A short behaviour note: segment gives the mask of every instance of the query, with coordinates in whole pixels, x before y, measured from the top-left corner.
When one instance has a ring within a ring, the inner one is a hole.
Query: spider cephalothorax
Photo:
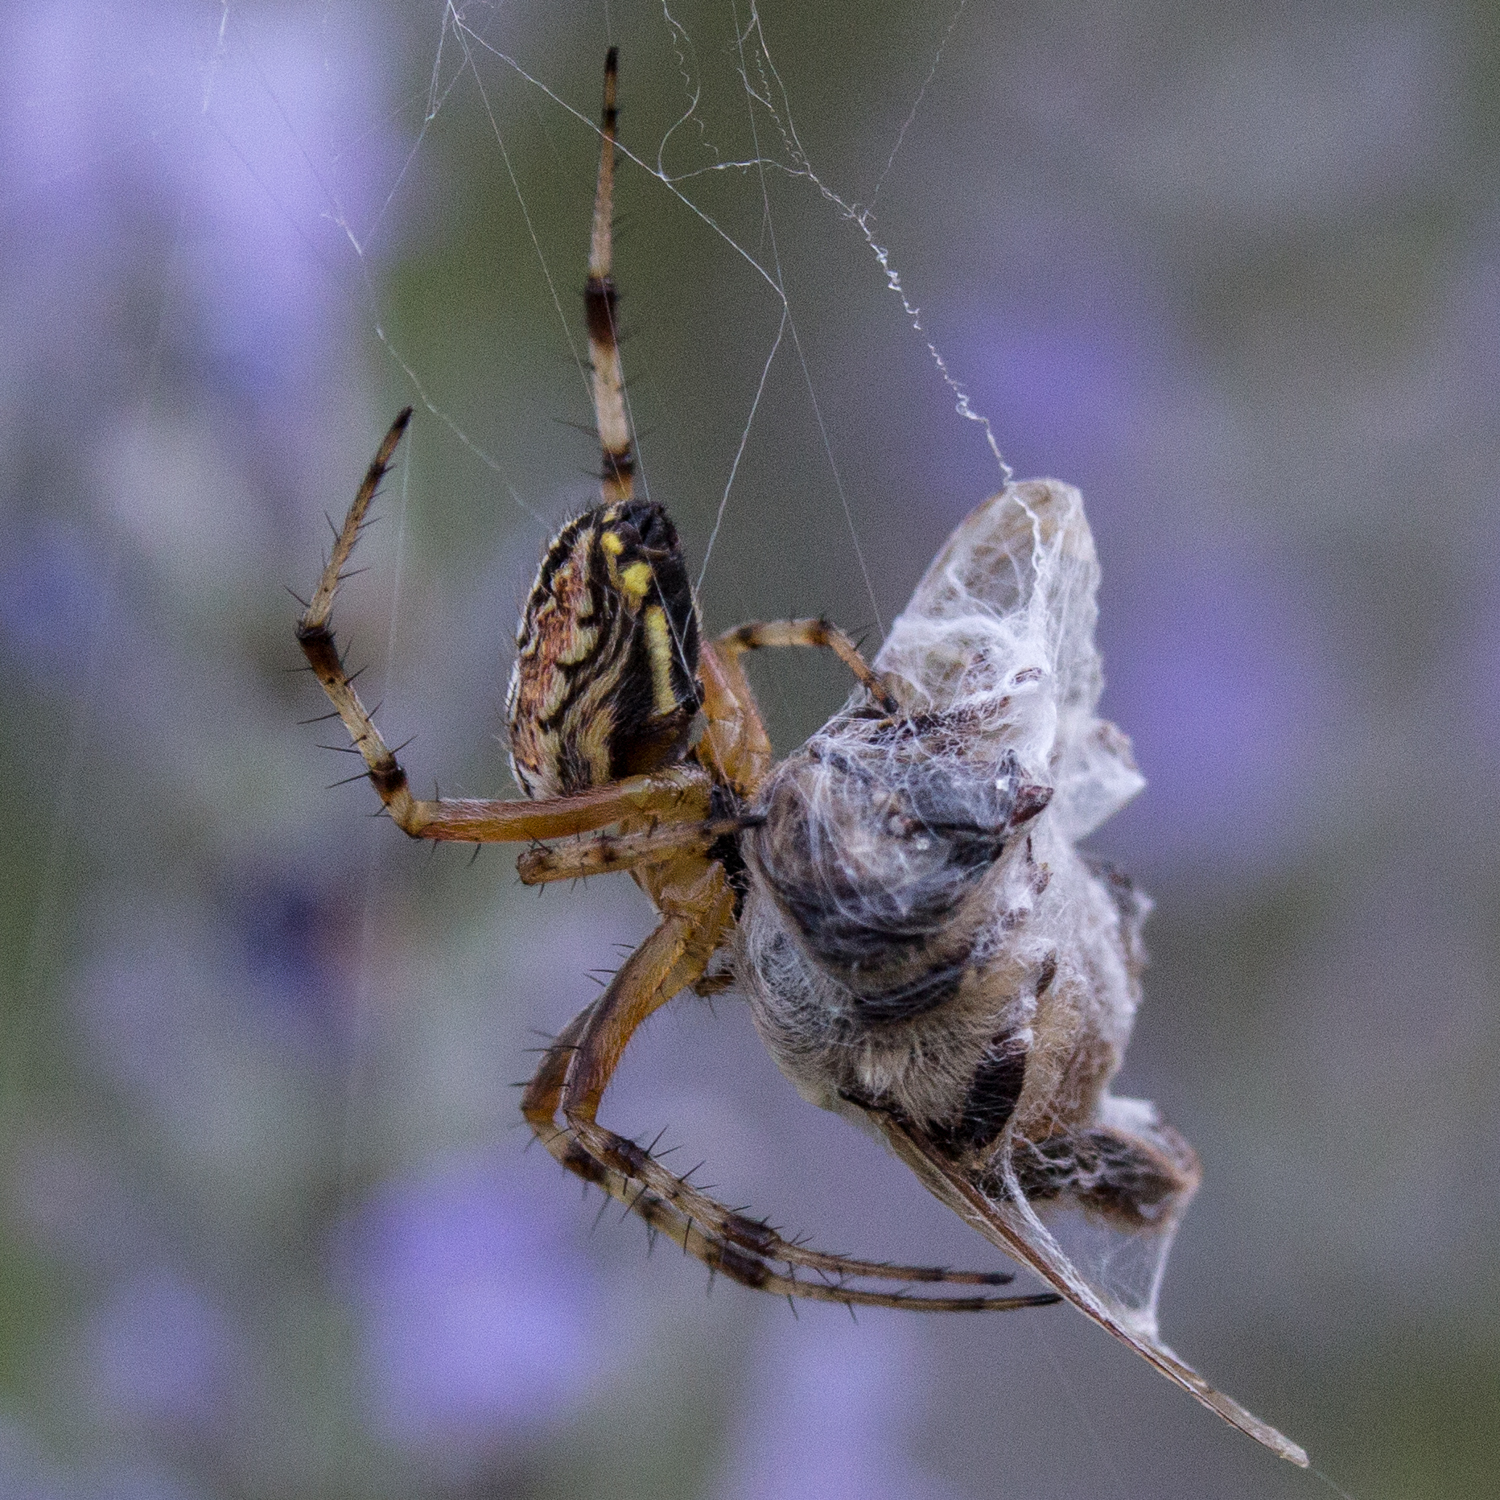
[[[565,526],[547,548],[522,615],[507,705],[512,764],[518,782],[530,797],[555,797],[658,769],[683,759],[703,695],[698,679],[700,635],[697,613],[675,528],[660,504],[631,500],[597,507]]]
[[[1126,1305],[1079,1274],[1037,1213],[1078,1213],[1160,1260],[1199,1176],[1193,1150],[1145,1104],[1110,1094],[1140,996],[1142,896],[1074,845],[1140,787],[1125,738],[1093,714],[1102,680],[1092,638],[1097,569],[1079,492],[1047,480],[1013,485],[975,509],[945,544],[871,667],[844,633],[822,619],[757,622],[705,639],[675,530],[662,506],[633,498],[634,457],[614,325],[610,235],[616,58],[610,51],[586,300],[603,503],[565,525],[547,548],[520,623],[508,707],[512,764],[523,799],[418,799],[344,671],[330,622],[334,598],[375,492],[411,414],[403,411],[376,452],[296,634],[393,821],[416,839],[532,843],[517,864],[527,884],[628,870],[654,904],[658,925],[548,1047],[521,1098],[524,1117],[552,1157],[738,1283],[790,1297],[933,1310],[1011,1309],[1068,1299],[1227,1420],[1298,1463],[1302,1451],[1207,1384],[1156,1338],[1153,1302]],[[720,1203],[596,1117],[629,1038],[652,1012],[686,989],[706,993],[738,985],[769,1051],[806,1097],[881,1135],[930,1190],[1055,1290],[1025,1297],[949,1291],[1008,1282],[1009,1274],[893,1265],[822,1253]],[[744,652],[772,646],[827,647],[847,665],[858,684],[846,708],[778,768],[740,662]],[[869,1285],[893,1281],[944,1286],[934,1297]]]

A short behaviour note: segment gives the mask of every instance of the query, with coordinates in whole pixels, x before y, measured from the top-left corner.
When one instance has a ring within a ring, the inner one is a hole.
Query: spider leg
[[[617,118],[616,97],[618,49],[611,46],[606,57],[601,128],[601,147],[591,239],[589,264],[584,296],[592,371],[590,384],[603,459],[601,489],[604,503],[630,500],[633,494],[634,458],[617,337],[616,293],[612,277],[612,215]]]
[[[697,753],[716,768],[719,776],[742,796],[752,795],[769,773],[773,762],[772,749],[740,659],[745,652],[771,646],[808,646],[832,649],[887,714],[899,714],[899,705],[845,632],[822,618],[768,622],[748,622],[705,644],[700,659],[700,675],[704,690],[705,732]]]
[[[517,868],[522,883],[535,884],[626,870],[679,855],[704,854],[719,839],[737,833],[756,822],[758,818],[732,817],[697,823],[672,823],[647,830],[617,835],[601,834],[572,843],[535,848],[518,857]]]
[[[918,1308],[931,1311],[1006,1310],[1055,1302],[1053,1293],[1018,1297],[956,1296],[925,1298],[902,1291],[879,1292],[848,1284],[860,1278],[969,1285],[995,1285],[1011,1279],[1004,1273],[956,1272],[940,1268],[899,1266],[821,1253],[786,1240],[766,1225],[730,1209],[667,1170],[641,1146],[595,1123],[597,1109],[619,1058],[636,1027],[658,1007],[701,975],[733,917],[733,895],[719,866],[690,858],[673,894],[662,899],[663,920],[615,976],[607,990],[568,1025],[547,1052],[523,1097],[523,1113],[550,1153],[569,1170],[600,1187],[712,1269],[740,1283],[774,1293],[849,1304]],[[799,1279],[798,1270],[814,1272],[814,1279]]]
[[[745,623],[717,637],[713,645],[722,658],[732,662],[745,651],[773,647],[812,647],[829,649],[846,665],[854,676],[886,713],[894,715],[900,712],[899,705],[874,670],[866,663],[853,640],[841,629],[825,618]]]
[[[404,796],[389,797],[374,770],[369,776],[386,801],[394,821],[411,837],[458,842],[530,842],[590,832],[625,819],[656,819],[666,823],[702,824],[709,814],[710,782],[702,772],[692,767],[676,767],[628,778],[572,795],[546,799],[457,799],[423,800]]]

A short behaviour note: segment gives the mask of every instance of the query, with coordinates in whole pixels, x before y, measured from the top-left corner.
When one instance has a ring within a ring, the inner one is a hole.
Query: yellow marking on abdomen
[[[647,609],[644,618],[648,649],[652,670],[655,706],[658,714],[667,715],[676,711],[679,706],[672,684],[671,674],[674,646],[663,607],[657,605]]]
[[[644,598],[652,585],[652,571],[649,563],[640,560],[629,565],[619,573],[621,587],[637,601]]]

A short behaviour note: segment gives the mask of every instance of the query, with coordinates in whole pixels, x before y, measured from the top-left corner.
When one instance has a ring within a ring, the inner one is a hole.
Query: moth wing
[[[926,1187],[1008,1256],[1036,1273],[1084,1314],[1132,1348],[1160,1372],[1230,1424],[1289,1461],[1305,1468],[1310,1463],[1304,1449],[1211,1385],[1156,1338],[1149,1336],[1128,1311],[1087,1282],[1049,1236],[1039,1235],[1026,1216],[1011,1205],[992,1201],[970,1178],[919,1133],[886,1112],[868,1111],[867,1115],[897,1155],[913,1169]]]

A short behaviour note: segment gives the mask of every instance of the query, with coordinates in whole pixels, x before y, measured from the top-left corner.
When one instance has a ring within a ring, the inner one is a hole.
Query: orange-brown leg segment
[[[760,820],[746,816],[712,820],[700,823],[673,822],[650,830],[613,835],[601,834],[572,842],[531,849],[517,858],[517,871],[522,882],[529,885],[628,870],[684,855],[703,855],[719,839],[739,832]]]
[[[865,662],[855,642],[841,629],[824,618],[745,623],[715,638],[714,646],[722,658],[732,662],[743,652],[771,647],[811,647],[829,649],[840,659],[886,713],[895,714],[901,710],[876,672]]]
[[[746,623],[704,644],[700,662],[700,675],[704,691],[705,733],[697,751],[700,760],[714,768],[721,779],[743,798],[753,796],[771,769],[773,752],[740,659],[746,651],[777,646],[827,648],[840,658],[886,713],[897,714],[900,707],[846,633],[822,618]]]
[[[1055,1294],[1017,1297],[916,1297],[904,1292],[877,1292],[850,1284],[862,1278],[970,1285],[1004,1285],[1010,1275],[898,1266],[821,1253],[783,1239],[768,1226],[726,1207],[665,1169],[644,1148],[595,1122],[598,1107],[615,1067],[634,1030],[646,1016],[701,975],[733,916],[732,892],[718,867],[688,860],[701,872],[692,904],[667,912],[654,932],[627,961],[604,994],[576,1018],[549,1049],[523,1097],[523,1113],[551,1154],[569,1170],[602,1188],[706,1265],[740,1283],[777,1294],[850,1304],[910,1307],[933,1311],[1006,1310],[1055,1302]],[[798,1271],[813,1273],[815,1279],[799,1279]]]

